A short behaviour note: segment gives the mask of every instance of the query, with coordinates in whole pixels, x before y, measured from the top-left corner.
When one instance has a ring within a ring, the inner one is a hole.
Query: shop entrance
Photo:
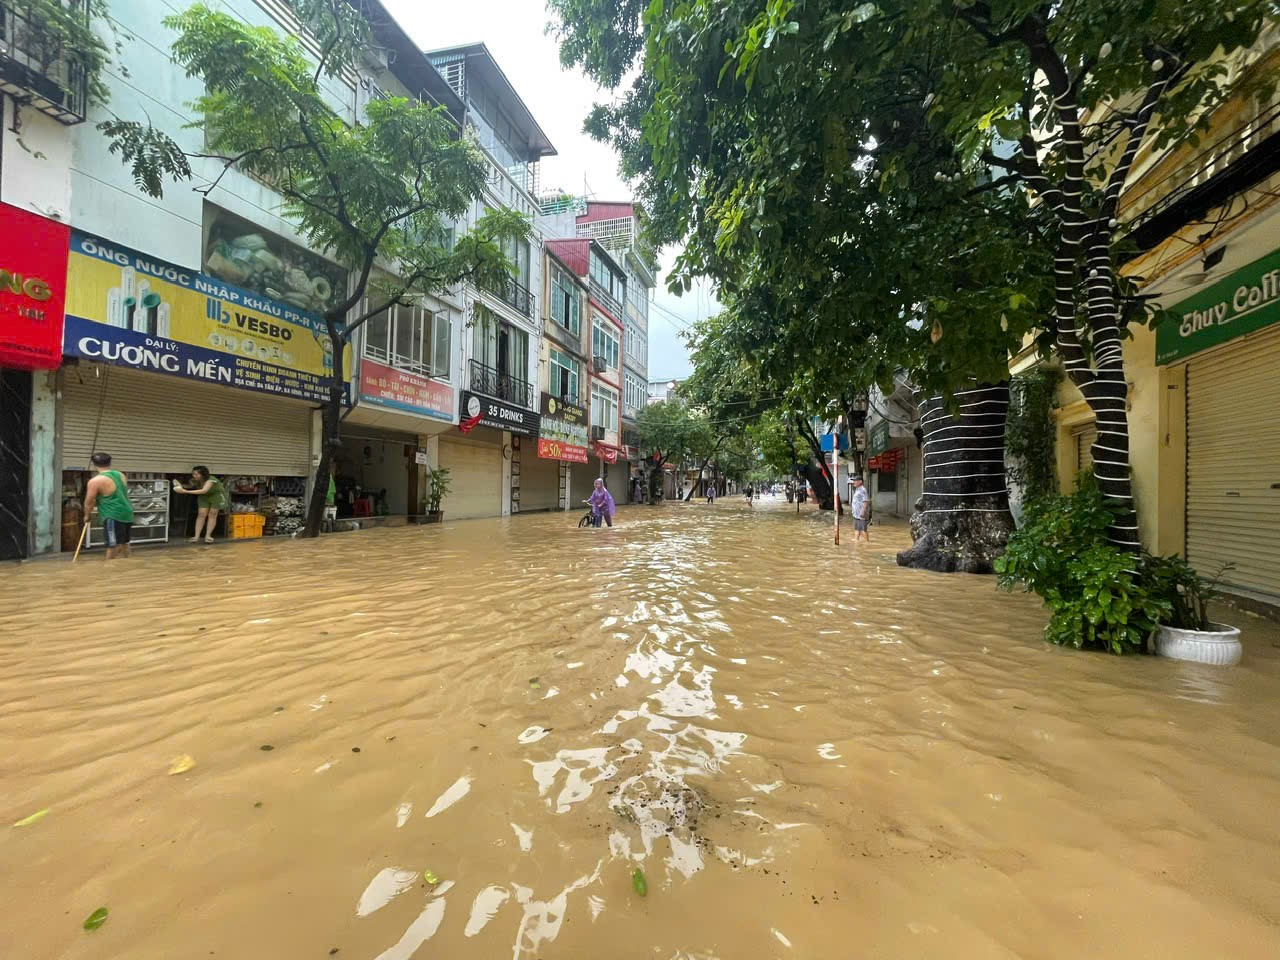
[[[220,514],[213,536],[239,538],[292,534],[301,528],[306,477],[310,474],[311,404],[251,391],[107,365],[81,362],[63,367],[58,376],[63,403],[60,454],[62,466],[62,550],[74,551],[83,521],[81,506],[92,452],[101,451],[113,456],[113,466],[127,475],[135,512],[133,544],[183,541],[194,533],[196,505],[193,497],[169,494],[173,479],[188,483],[193,465],[204,465],[225,484],[229,507]],[[102,545],[101,525],[91,525],[85,544],[90,549]]]
[[[417,436],[377,431],[362,427],[355,431],[341,434],[342,445],[336,454],[336,479],[338,490],[338,514],[340,518],[386,517],[411,517],[421,514],[422,493],[419,489],[419,469],[415,459],[418,448]]]
[[[32,377],[27,371],[0,369],[0,560],[16,560],[27,556],[28,536],[30,464],[30,428]]]

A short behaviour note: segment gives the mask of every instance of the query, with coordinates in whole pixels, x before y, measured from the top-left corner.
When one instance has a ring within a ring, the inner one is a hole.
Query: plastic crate
[[[229,527],[228,536],[232,539],[257,538],[262,537],[266,519],[264,515],[249,513],[247,514],[233,514],[229,516]]]

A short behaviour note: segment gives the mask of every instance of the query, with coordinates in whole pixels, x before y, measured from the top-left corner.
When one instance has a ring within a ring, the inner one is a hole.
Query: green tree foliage
[[[299,41],[200,4],[165,19],[165,27],[178,33],[172,49],[175,62],[204,85],[204,94],[191,106],[206,134],[206,151],[199,156],[218,171],[202,190],[212,194],[227,171],[237,169],[275,187],[285,211],[312,247],[325,252],[352,271],[348,295],[325,313],[324,322],[333,350],[335,371],[342,371],[345,352],[356,329],[392,305],[469,280],[492,286],[504,281],[513,269],[501,251],[504,239],[528,236],[528,220],[506,209],[488,213],[451,246],[446,227],[465,218],[472,204],[483,197],[488,168],[480,151],[459,131],[444,109],[398,97],[371,101],[365,118],[354,125],[336,111],[324,94],[321,80],[357,67],[370,43],[370,27],[354,6],[325,0],[293,0],[294,11],[323,52],[318,59],[307,55]],[[324,442],[306,527],[309,536],[319,532],[330,460],[337,447],[344,388],[340,374],[332,378],[324,414]],[[374,264],[387,267],[386,280],[373,281]]]
[[[1106,449],[1128,450],[1121,338],[1140,309],[1116,274],[1116,250],[1125,233],[1118,216],[1119,193],[1139,151],[1191,137],[1236,83],[1220,58],[1254,41],[1275,0],[1091,0],[1057,5],[1011,0],[901,0],[853,5],[832,0],[659,0],[642,7],[603,0],[551,0],[561,17],[562,53],[609,84],[633,71],[635,78],[615,105],[596,109],[588,128],[614,141],[650,203],[658,240],[689,239],[675,281],[711,275],[736,295],[751,341],[776,343],[776,358],[762,352],[761,363],[817,368],[810,355],[828,346],[844,358],[853,384],[882,383],[889,368],[906,367],[927,391],[947,393],[969,379],[994,380],[1009,347],[1034,330],[1057,348],[1072,379],[1096,411]],[[1095,458],[1095,471],[1109,498],[1132,503],[1127,455]],[[1137,548],[1133,511],[1120,511],[1108,534],[1118,547]]]
[[[1009,479],[1020,486],[1024,502],[1053,495],[1057,490],[1057,424],[1053,416],[1062,373],[1055,367],[1040,366],[1013,378],[1010,385],[1011,409],[1006,426],[1005,447]]]
[[[647,459],[659,470],[666,463],[678,463],[695,458],[711,449],[714,443],[710,426],[705,416],[694,412],[689,406],[679,400],[670,399],[651,403],[640,411],[637,420],[637,428],[641,449]]]

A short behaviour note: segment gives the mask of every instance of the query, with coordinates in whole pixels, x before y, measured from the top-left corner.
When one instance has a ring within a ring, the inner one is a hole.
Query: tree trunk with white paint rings
[[[928,398],[921,407],[924,471],[923,492],[910,523],[914,545],[896,556],[899,565],[941,572],[992,573],[994,560],[1001,555],[1016,524],[1010,511],[1004,459],[1004,437],[1009,405],[1009,384],[980,385],[958,394],[959,416],[950,415],[941,396]]]

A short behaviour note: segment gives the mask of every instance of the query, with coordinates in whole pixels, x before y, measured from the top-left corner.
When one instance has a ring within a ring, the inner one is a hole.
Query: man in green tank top
[[[95,476],[88,481],[84,506],[84,514],[87,523],[95,508],[103,521],[107,560],[130,556],[131,529],[134,519],[134,511],[128,495],[127,478],[119,471],[111,468],[112,458],[106,453],[94,453],[90,459]]]

